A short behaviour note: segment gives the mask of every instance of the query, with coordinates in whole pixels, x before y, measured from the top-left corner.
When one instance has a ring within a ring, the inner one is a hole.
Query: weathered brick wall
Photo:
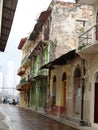
[[[86,21],[85,24],[87,29],[87,26],[91,24],[92,20],[92,7],[90,6],[84,5],[80,6],[80,5],[74,3],[64,2],[55,2],[52,12],[51,17],[52,17],[51,20],[50,37],[50,41],[51,39],[55,44],[56,45],[55,48],[55,52],[51,50],[55,56],[55,58],[56,58],[65,53],[77,47],[78,42],[78,38],[77,36],[79,35],[77,22],[78,20],[82,20]],[[51,54],[52,60],[53,58]],[[88,20],[89,18],[89,22]],[[51,61],[51,58],[50,59]]]

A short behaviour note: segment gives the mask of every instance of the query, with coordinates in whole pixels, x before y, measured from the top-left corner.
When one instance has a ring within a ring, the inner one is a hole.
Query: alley
[[[0,104],[0,110],[6,117],[9,122],[10,126],[10,129],[13,130],[42,130],[40,129],[47,130],[73,130],[73,129],[69,127],[55,121],[41,115],[36,113],[31,110],[25,109],[26,108],[21,108],[17,106],[6,104]]]

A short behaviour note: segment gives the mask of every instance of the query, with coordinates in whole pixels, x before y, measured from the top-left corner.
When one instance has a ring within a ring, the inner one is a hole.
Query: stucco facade
[[[22,56],[21,65],[17,72],[17,75],[21,76],[20,77],[20,82],[16,87],[17,90],[20,91],[20,106],[23,107],[28,107],[30,104],[30,92],[31,82],[29,81],[30,67],[30,60],[28,58],[29,53],[31,45],[28,39],[27,38],[23,38],[23,40],[22,38],[19,44],[18,49],[21,49],[22,51]]]
[[[91,99],[91,96],[94,96],[93,82],[96,81],[97,67],[96,59],[97,55],[91,55],[82,50],[83,48],[79,50],[76,48],[80,47],[78,43],[78,35],[83,34],[88,27],[95,23],[94,16],[95,18],[95,13],[92,6],[80,5],[74,3],[55,1],[49,7],[46,11],[42,12],[41,13],[35,26],[34,29],[30,35],[29,39],[31,44],[30,43],[30,48],[23,48],[30,50],[29,53],[28,58],[31,62],[26,70],[27,72],[29,67],[29,80],[31,84],[29,91],[30,100],[29,101],[29,106],[33,109],[39,111],[43,111],[56,116],[62,119],[77,122],[78,124],[83,121],[88,125],[92,125],[94,118],[94,112],[90,111],[93,109],[94,111],[94,98]],[[26,97],[25,91],[20,93],[21,97],[21,104],[25,104],[24,100]],[[61,58],[63,63],[59,61],[57,65],[54,63],[59,57],[65,55],[65,57]],[[77,49],[78,57],[77,54],[70,52],[74,49]],[[44,69],[42,69],[44,65],[48,66]],[[20,77],[26,76],[25,73]],[[93,57],[92,64],[91,61],[92,56]],[[86,51],[90,53],[90,50]],[[49,70],[48,72],[47,67]]]
[[[73,49],[77,48],[78,44],[78,40],[77,36],[81,34],[85,30],[87,26],[92,25],[93,17],[92,18],[93,10],[92,6],[83,5],[79,5],[74,3],[67,2],[63,2],[56,0],[58,1],[55,1],[53,6],[52,9],[51,15],[50,38],[51,41],[54,42],[55,46],[55,51],[51,51],[53,50],[50,51],[55,53],[50,53],[53,55],[50,55],[50,61],[51,61],[60,56],[64,54]]]
[[[97,26],[98,22],[98,1],[96,0],[91,2],[93,2],[94,11],[93,12],[93,19],[92,26],[93,27],[89,26],[87,31],[85,32],[84,33],[84,34],[79,37],[79,45],[81,44],[80,40],[82,37],[87,35],[88,33],[88,37],[85,37],[86,41],[84,39],[82,42],[85,46],[81,49],[77,51],[80,56],[85,60],[85,70],[86,72],[84,76],[85,78],[86,83],[85,86],[85,100],[87,101],[85,105],[88,104],[88,105],[87,109],[85,106],[84,111],[88,113],[88,121],[90,126],[98,128],[98,114],[97,109],[98,111],[97,102],[98,98],[97,96],[98,92],[97,88],[98,90],[98,64],[97,60],[98,54],[98,29],[97,31],[98,25]],[[85,0],[85,3],[87,4],[89,3]],[[87,39],[91,39],[92,40],[87,40]],[[82,3],[82,0],[81,1]],[[92,35],[89,35],[90,34]]]
[[[79,124],[79,123],[81,120],[81,106],[82,88],[82,81],[83,71],[82,58],[78,56],[71,60],[68,59],[68,63],[65,62],[65,65],[60,65],[60,63],[57,67],[56,64],[54,69],[50,69],[50,104],[50,109],[47,111],[51,114],[52,114],[56,116],[60,116],[58,117],[65,120],[73,121]],[[88,110],[86,109],[89,105],[90,106],[89,98],[88,89],[89,88],[85,87],[84,104],[83,117],[85,121],[86,124],[90,123],[89,122],[89,108]],[[85,85],[87,84],[85,80]],[[60,61],[60,58],[59,59]]]

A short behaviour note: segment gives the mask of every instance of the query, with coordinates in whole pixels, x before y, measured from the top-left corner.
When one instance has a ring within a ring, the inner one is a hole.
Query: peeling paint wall
[[[83,5],[80,6],[80,5],[74,3],[62,2],[55,2],[54,6],[52,10],[51,19],[51,23],[50,36],[50,40],[55,44],[53,48],[55,49],[54,54],[55,58],[56,58],[65,53],[77,47],[78,43],[78,37],[82,30],[82,27],[81,28],[77,28],[80,26],[84,26],[85,25],[79,25],[84,23],[81,22],[85,22],[85,24],[86,26],[91,24],[92,19],[92,15],[93,9],[91,6]],[[50,59],[53,59],[53,55],[52,54]]]
[[[55,74],[57,80],[56,81],[56,106],[60,106],[59,107],[63,105],[64,96],[63,98],[62,94],[63,96],[62,85],[63,85],[62,82],[62,76],[65,71],[66,74],[66,78],[67,76],[66,83],[66,116],[73,118],[76,118],[76,116],[78,120],[79,118],[80,120],[81,112],[77,114],[77,113],[74,112],[74,93],[75,89],[74,91],[75,87],[74,80],[75,76],[74,78],[75,71],[77,67],[81,68],[81,72],[82,70],[81,57],[80,59],[79,57],[71,61],[66,65],[61,66],[54,68],[56,69],[51,70],[50,81],[50,96],[52,96],[53,82],[53,78]],[[90,93],[88,89],[88,85],[87,80],[85,86],[84,107],[84,120],[89,122],[89,117],[90,107],[87,106],[90,106],[90,101],[89,99]],[[81,99],[80,101],[80,109],[81,107]],[[88,111],[87,109],[88,107]],[[82,83],[82,80],[81,81]]]

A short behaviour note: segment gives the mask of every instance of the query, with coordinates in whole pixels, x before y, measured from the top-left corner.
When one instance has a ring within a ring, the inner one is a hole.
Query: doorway
[[[94,104],[95,102],[94,107],[94,123],[98,123],[98,73],[97,75],[95,85],[95,101]]]

